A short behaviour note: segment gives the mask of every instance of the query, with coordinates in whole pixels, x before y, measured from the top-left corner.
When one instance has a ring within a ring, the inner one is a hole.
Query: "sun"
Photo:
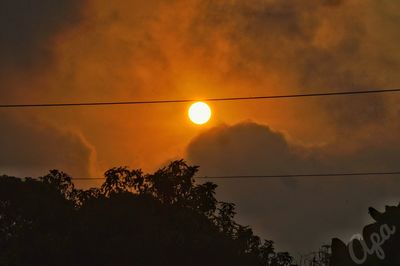
[[[211,117],[211,110],[209,106],[205,103],[203,102],[196,102],[191,105],[188,111],[188,115],[191,121],[194,123],[199,125],[207,123]]]

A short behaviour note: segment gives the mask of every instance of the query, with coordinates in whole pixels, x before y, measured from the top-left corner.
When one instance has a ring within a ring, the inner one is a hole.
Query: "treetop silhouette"
[[[0,265],[123,265],[254,265],[283,266],[291,265],[293,260],[289,254],[276,252],[272,241],[261,241],[260,237],[254,235],[250,227],[240,225],[235,220],[235,204],[220,202],[215,197],[216,184],[208,182],[198,185],[193,178],[199,167],[187,165],[183,160],[173,162],[152,174],[146,174],[139,170],[132,170],[126,167],[112,168],[105,173],[106,178],[101,187],[84,190],[75,187],[70,176],[57,170],[51,170],[48,175],[36,179],[28,178],[24,180],[7,176],[0,177]]]

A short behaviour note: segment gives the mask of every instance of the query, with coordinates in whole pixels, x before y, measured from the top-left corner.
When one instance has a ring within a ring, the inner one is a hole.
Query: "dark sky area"
[[[400,2],[391,0],[222,0],[216,1],[194,0],[169,1],[103,0],[2,0],[0,5],[0,100],[2,104],[23,103],[136,100],[227,97],[395,88],[400,85]],[[97,177],[110,167],[127,165],[152,171],[173,159],[182,158],[201,166],[200,175],[247,175],[327,172],[398,171],[400,154],[400,97],[396,94],[372,95],[243,102],[216,102],[211,104],[213,119],[204,126],[195,126],[187,118],[187,104],[33,109],[0,109],[0,173],[21,176],[38,176],[55,167],[77,177]],[[359,232],[368,220],[367,208],[372,205],[379,209],[399,201],[398,189],[400,182],[396,177],[370,176],[366,177],[296,178],[257,180],[219,180],[218,198],[237,203],[240,221],[253,227],[262,237],[276,241],[278,248],[295,252],[308,252],[336,235],[346,240]],[[81,186],[97,185],[86,181]]]

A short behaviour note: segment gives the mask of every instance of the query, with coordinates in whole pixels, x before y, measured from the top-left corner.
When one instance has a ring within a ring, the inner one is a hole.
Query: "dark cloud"
[[[0,2],[0,97],[2,104],[14,101],[21,102],[46,95],[47,89],[41,81],[48,79],[48,70],[52,69],[56,60],[55,47],[59,36],[81,22],[86,0],[62,0],[58,1],[46,0],[35,1],[31,0],[5,0]],[[36,176],[45,174],[47,170],[57,168],[77,176],[90,176],[93,151],[81,136],[65,128],[65,125],[51,126],[41,122],[31,112],[30,119],[20,117],[17,113],[10,110],[4,111],[0,116],[0,173],[5,174],[13,174],[19,176]]]
[[[80,21],[81,13],[85,0],[61,0],[57,1],[47,0],[36,1],[32,0],[4,0],[0,2],[0,55],[1,59],[0,66],[0,82],[3,75],[12,73],[16,70],[20,71],[22,75],[26,71],[47,66],[52,56],[52,44],[51,42],[56,35]]]
[[[366,211],[369,206],[381,207],[399,199],[396,191],[399,184],[394,178],[375,176],[373,177],[354,177],[287,179],[214,180],[220,185],[218,195],[224,200],[237,203],[240,221],[252,225],[263,237],[275,240],[280,248],[296,252],[306,252],[317,249],[322,243],[328,243],[331,237],[338,236],[348,240],[354,233],[359,233],[366,220]],[[195,138],[187,149],[188,157],[191,162],[201,166],[201,175],[243,175],[299,173],[362,171],[398,171],[398,161],[400,150],[398,145],[386,146],[365,145],[363,149],[346,153],[334,151],[345,144],[345,140],[323,147],[306,147],[291,144],[281,133],[275,132],[263,125],[248,122],[230,126],[221,126],[210,130]]]
[[[267,168],[269,173],[274,174],[286,173],[303,168],[305,163],[310,163],[313,159],[306,159],[307,154],[293,148],[288,144],[282,134],[273,131],[268,127],[253,123],[244,123],[233,126],[219,126],[199,136],[191,142],[188,148],[189,157],[196,162],[207,162],[207,168],[214,169],[218,169],[218,173],[229,174],[263,174]]]
[[[19,176],[27,176],[36,177],[44,174],[51,169],[57,169],[62,170],[76,177],[91,177],[92,160],[94,155],[94,151],[83,138],[76,133],[58,129],[35,120],[28,121],[19,119],[5,115],[0,115],[0,148],[1,152],[0,157],[0,170],[1,174],[11,174]]]

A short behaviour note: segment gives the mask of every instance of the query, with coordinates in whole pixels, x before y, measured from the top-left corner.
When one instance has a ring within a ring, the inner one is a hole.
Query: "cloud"
[[[23,0],[5,0],[0,3],[0,63],[0,98],[2,103],[45,100],[43,96],[47,94],[49,90],[47,81],[52,70],[57,64],[56,46],[58,38],[82,22],[87,0],[63,0],[57,1],[45,0],[41,1]],[[0,173],[5,174],[34,177],[45,174],[48,170],[57,168],[75,176],[89,177],[92,173],[95,153],[93,148],[77,130],[69,130],[66,124],[54,122],[50,124],[42,121],[49,121],[42,115],[35,115],[34,109],[24,118],[20,113],[5,109],[0,116],[0,145],[1,149],[0,160]]]
[[[386,18],[391,9],[398,10],[400,6],[384,1],[378,4],[374,1],[308,1],[232,1],[202,2],[190,30],[192,39],[204,41],[188,43],[188,49],[195,43],[200,43],[210,61],[207,65],[215,65],[216,58],[227,60],[228,70],[226,71],[236,83],[239,76],[241,81],[248,86],[267,87],[263,89],[253,89],[252,91],[272,90],[286,93],[301,92],[361,90],[396,87],[400,81],[396,72],[400,70],[400,62],[399,53],[392,50],[392,42],[399,43],[398,34],[393,35],[393,31],[397,26],[397,21]],[[333,98],[308,102],[315,109],[319,109],[319,115],[325,115],[325,119],[335,126],[338,131],[363,127],[372,123],[378,123],[388,115],[388,110],[394,106],[388,106],[386,97],[375,95],[373,97]],[[222,58],[213,54],[219,52],[217,44],[222,42],[229,48],[222,51],[230,54]],[[383,28],[383,33],[377,33],[376,28]],[[271,84],[270,80],[276,80],[277,75],[279,81]]]
[[[303,158],[301,154],[289,145],[284,137],[281,133],[272,131],[271,129],[265,126],[253,123],[244,123],[231,126],[223,125],[212,129],[194,139],[188,147],[188,153],[194,161],[206,162],[207,168],[214,169],[218,169],[218,173],[230,175],[241,174],[265,174],[266,168],[270,174],[286,173],[293,170],[293,166],[297,170],[309,162],[307,159]],[[251,169],[251,173],[248,173],[248,169]],[[290,169],[287,168],[290,164]]]
[[[92,164],[95,153],[93,149],[79,134],[69,131],[58,129],[34,119],[29,121],[5,115],[0,115],[1,122],[0,127],[0,146],[2,151],[0,155],[0,170],[1,174],[36,177],[46,174],[48,170],[57,169],[64,171],[75,177],[91,177]]]
[[[368,206],[382,207],[398,199],[396,188],[400,183],[394,178],[390,177],[374,176],[375,177],[291,178],[215,180],[219,185],[218,196],[227,201],[237,203],[240,221],[255,227],[257,232],[266,238],[275,240],[280,248],[296,252],[306,252],[317,249],[321,244],[330,242],[331,237],[338,236],[347,240],[353,234],[360,232],[363,224],[368,221],[366,213]],[[317,173],[379,171],[398,171],[398,162],[395,158],[399,158],[400,154],[399,146],[365,146],[361,150],[344,152],[336,147],[344,146],[344,142],[317,147],[300,146],[292,143],[282,134],[272,130],[267,126],[250,122],[246,122],[228,126],[219,126],[202,133],[191,142],[187,149],[187,156],[192,163],[200,166],[200,175],[265,175],[299,173]]]
[[[37,74],[39,69],[44,68],[48,68],[54,56],[53,51],[53,43],[57,35],[76,24],[81,20],[81,11],[86,1],[72,0],[63,0],[57,1],[45,0],[41,1],[25,0],[5,0],[0,2],[0,34],[2,37],[0,43],[0,55],[1,59],[0,66],[0,82],[5,79],[15,75],[15,71],[20,72],[16,75],[27,77],[27,72],[36,71]]]
[[[378,6],[374,0],[329,1],[323,0],[290,1],[286,0],[214,1],[193,0],[183,1],[101,1],[94,0],[50,1],[7,0],[1,2],[0,34],[5,37],[0,43],[0,55],[3,60],[0,64],[1,102],[61,102],[165,99],[180,98],[198,98],[297,93],[391,87],[399,84],[400,57],[397,44],[399,40],[396,15],[400,5],[391,1],[381,1]],[[121,109],[76,109],[72,112],[62,110],[63,115],[49,111],[32,113],[54,122],[61,130],[67,126],[80,131],[97,149],[103,170],[116,164],[130,164],[138,162],[145,168],[151,168],[176,154],[166,154],[182,150],[195,133],[184,121],[184,108],[165,108],[152,106],[147,109],[136,108],[134,114]],[[352,138],[351,146],[363,145],[357,138],[373,127],[393,127],[389,122],[398,119],[399,100],[376,96],[362,96],[268,102],[268,107],[259,103],[250,105],[237,102],[224,108],[218,118],[222,122],[232,123],[249,118],[272,126],[307,144],[325,143],[338,138]],[[158,135],[150,140],[147,132],[166,132]]]

